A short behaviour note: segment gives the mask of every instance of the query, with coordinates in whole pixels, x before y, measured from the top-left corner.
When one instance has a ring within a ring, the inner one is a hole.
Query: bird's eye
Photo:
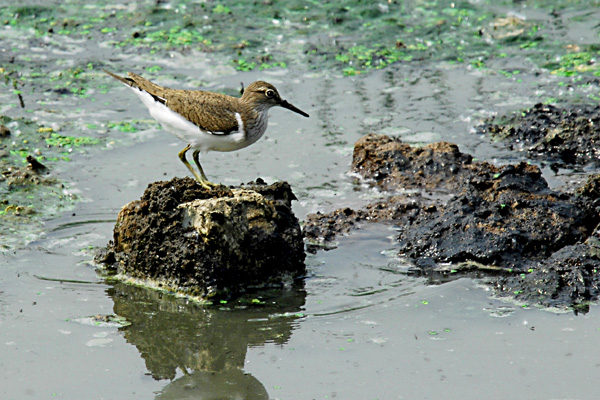
[[[276,95],[275,94],[274,90],[270,89],[267,89],[265,92],[265,96],[268,98],[272,98]]]

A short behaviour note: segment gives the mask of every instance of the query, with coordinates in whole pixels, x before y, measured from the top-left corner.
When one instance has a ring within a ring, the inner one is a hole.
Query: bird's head
[[[297,113],[305,117],[309,117],[309,115],[285,100],[282,99],[277,90],[273,85],[263,81],[257,81],[252,83],[246,88],[244,90],[241,100],[252,105],[254,109],[265,111],[274,106],[280,106]]]

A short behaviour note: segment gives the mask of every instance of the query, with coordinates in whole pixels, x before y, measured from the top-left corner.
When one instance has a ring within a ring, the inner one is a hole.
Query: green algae
[[[65,136],[51,131],[50,136],[45,138],[45,141],[48,146],[61,147],[69,148],[83,146],[96,145],[102,143],[99,139],[91,137],[81,137]]]
[[[140,48],[144,47],[154,52],[161,50],[179,49],[185,46],[195,46],[204,51],[212,50],[212,41],[206,38],[197,31],[193,29],[175,26],[168,29],[149,30],[135,31],[131,37],[113,44],[118,47],[135,47]]]
[[[144,130],[158,127],[158,123],[153,120],[148,120],[144,121],[138,120],[132,120],[128,121],[122,121],[108,122],[106,125],[108,129],[125,133],[135,133]],[[97,130],[97,126],[93,126],[92,128]]]
[[[343,64],[348,64],[349,66],[342,69],[344,75],[355,75],[369,69],[380,69],[385,67],[390,64],[400,61],[410,62],[414,56],[399,48],[402,47],[398,42],[395,47],[389,48],[380,45],[376,45],[370,48],[363,45],[353,46],[346,51],[335,56],[336,60]],[[415,45],[414,49],[418,48]]]
[[[283,68],[300,63],[309,68],[320,69],[326,68],[344,75],[353,75],[399,63],[409,63],[426,59],[468,64],[477,69],[487,69],[491,60],[509,57],[527,57],[541,66],[553,64],[555,59],[560,59],[559,66],[551,69],[552,73],[565,77],[588,73],[597,74],[594,58],[597,54],[586,50],[571,55],[567,49],[569,44],[561,33],[547,27],[551,20],[522,19],[508,14],[515,8],[543,10],[549,14],[555,10],[568,10],[578,7],[578,2],[563,0],[543,4],[525,0],[518,8],[510,1],[454,2],[433,0],[415,3],[346,1],[337,3],[309,1],[282,1],[257,4],[239,1],[223,3],[192,3],[174,0],[164,3],[142,2],[128,8],[115,4],[100,4],[81,6],[77,1],[71,1],[55,7],[37,6],[8,6],[0,10],[0,20],[7,26],[55,41],[60,36],[103,40],[126,53],[143,51],[149,54],[163,54],[170,51],[197,51],[207,53],[219,63],[233,65],[237,70],[246,71],[256,69]],[[66,80],[61,87],[81,96],[86,95],[86,89]],[[572,17],[573,23],[590,23],[584,15]]]
[[[545,68],[550,69],[551,74],[552,74],[564,77],[570,77],[580,75],[586,73],[591,73],[596,76],[600,76],[600,64],[596,63],[596,59],[600,56],[600,51],[595,50],[593,51],[584,51],[571,53],[562,55],[557,63],[549,63],[544,66]]]
[[[103,141],[95,137],[67,135],[55,132],[54,128],[44,126],[34,121],[21,118],[11,118],[7,116],[0,116],[0,124],[10,127],[11,135],[0,140],[0,211],[0,251],[6,251],[22,245],[38,236],[43,228],[43,220],[71,207],[78,199],[66,189],[64,184],[52,172],[58,162],[70,161],[72,150],[83,147],[100,145]],[[32,163],[36,161],[39,163],[37,170]]]
[[[265,61],[271,60],[270,56],[266,57],[262,57],[262,60],[253,61],[249,61],[243,58],[233,60],[233,64],[235,69],[239,71],[250,71],[258,67],[259,70],[262,70],[276,68],[286,68],[287,64],[284,62],[274,62],[270,63]]]

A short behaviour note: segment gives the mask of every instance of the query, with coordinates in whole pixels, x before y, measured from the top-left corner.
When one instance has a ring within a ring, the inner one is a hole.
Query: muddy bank
[[[154,286],[202,298],[235,296],[247,288],[284,284],[305,273],[302,233],[297,219],[291,210],[291,202],[295,197],[287,183],[283,182],[268,185],[261,181],[236,188],[220,186],[207,191],[190,178],[175,178],[170,181],[151,183],[141,199],[128,204],[121,211],[114,229],[113,239],[106,248],[99,252],[96,259],[125,278],[132,278]]]
[[[583,105],[576,108],[565,109],[550,105],[537,104],[531,109],[510,114],[490,118],[477,128],[478,132],[487,135],[494,140],[504,142],[509,148],[519,151],[525,151],[528,157],[535,159],[552,163],[553,169],[568,166],[590,164],[595,167],[600,167],[600,106]]]
[[[369,135],[356,142],[352,167],[354,171],[384,191],[395,191],[393,196],[359,210],[344,208],[328,214],[313,214],[308,217],[304,230],[311,250],[334,245],[335,236],[349,231],[368,221],[382,221],[397,225],[400,255],[414,263],[414,273],[426,275],[436,280],[451,279],[466,273],[485,277],[501,294],[549,306],[569,306],[596,299],[600,282],[595,266],[600,265],[597,242],[600,207],[598,176],[591,176],[586,185],[572,194],[550,190],[538,167],[526,163],[498,166],[485,162],[474,162],[471,156],[461,152],[456,145],[443,142],[416,148],[384,135]],[[401,195],[400,189],[421,189],[421,194]],[[433,194],[453,193],[449,198],[426,196],[427,191]]]

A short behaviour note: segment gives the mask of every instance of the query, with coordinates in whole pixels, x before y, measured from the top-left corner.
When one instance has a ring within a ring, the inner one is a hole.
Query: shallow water
[[[157,128],[134,95],[96,69],[85,73],[93,97],[55,96],[47,90],[33,90],[25,97],[27,108],[21,111],[10,92],[0,93],[5,115],[39,120],[69,135],[85,134],[103,139],[103,145],[72,152],[70,162],[52,164],[52,171],[80,201],[46,219],[34,241],[0,254],[0,394],[7,399],[39,398],[280,399],[457,399],[486,398],[587,399],[595,397],[600,319],[596,305],[585,315],[557,314],[500,302],[480,283],[466,278],[435,287],[406,274],[408,267],[395,257],[393,226],[369,225],[339,240],[337,249],[308,256],[309,273],[302,288],[250,294],[244,302],[202,307],[165,294],[105,281],[90,263],[95,249],[110,240],[116,215],[124,204],[140,197],[148,183],[186,174],[176,155],[183,145]],[[599,92],[596,84],[557,85],[562,79],[535,63],[542,52],[489,59],[485,70],[442,57],[395,64],[353,76],[344,76],[336,67],[310,68],[303,64],[241,73],[201,52],[173,52],[173,57],[111,48],[102,40],[94,43],[64,39],[50,54],[40,50],[30,63],[36,68],[59,69],[61,59],[70,66],[103,59],[103,66],[119,72],[140,70],[142,65],[161,65],[166,76],[151,75],[157,82],[180,88],[194,88],[203,83],[211,89],[234,93],[240,86],[261,78],[276,85],[283,97],[311,115],[310,120],[281,109],[273,109],[266,136],[252,147],[233,153],[210,153],[201,159],[210,179],[231,185],[260,178],[289,181],[299,200],[293,207],[300,220],[309,213],[365,204],[384,195],[348,174],[354,141],[368,132],[387,133],[417,145],[440,140],[451,141],[478,159],[504,164],[523,159],[521,154],[472,133],[479,120],[489,115],[522,109],[553,97],[564,103],[586,101]],[[518,12],[545,23],[551,39],[560,36],[582,45],[597,37],[597,13],[568,9],[554,25],[549,12],[524,3]],[[542,167],[552,187],[584,180],[584,173],[563,170],[557,175]],[[138,131],[131,134],[107,127],[113,121],[135,121]],[[125,318],[129,325],[91,318],[112,313]],[[276,54],[294,54],[286,35]],[[18,48],[13,28],[1,32]],[[499,73],[519,69],[519,74]],[[339,27],[345,39],[350,33]]]

